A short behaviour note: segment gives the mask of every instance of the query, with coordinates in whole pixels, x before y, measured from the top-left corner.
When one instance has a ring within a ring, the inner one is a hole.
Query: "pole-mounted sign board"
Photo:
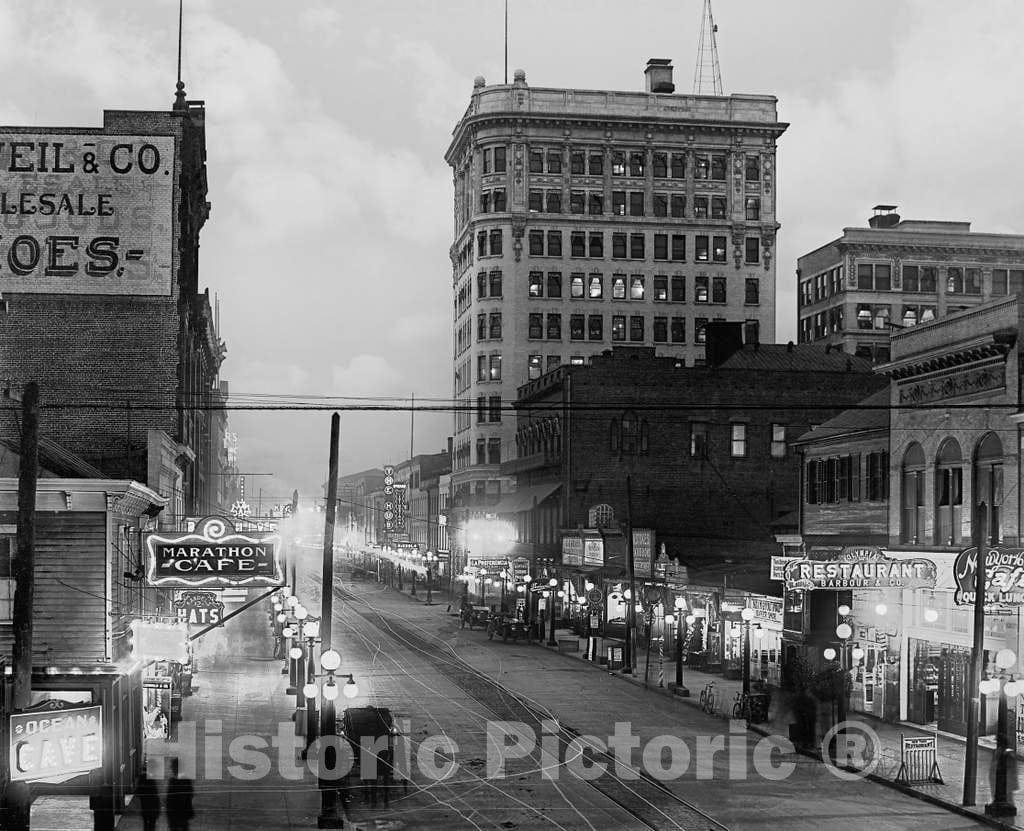
[[[207,587],[230,586],[282,586],[285,582],[283,570],[279,559],[279,538],[275,536],[260,537],[237,533],[229,521],[220,517],[208,517],[199,522],[193,532],[184,534],[150,534],[146,539],[148,553],[147,582],[150,587],[176,586]]]

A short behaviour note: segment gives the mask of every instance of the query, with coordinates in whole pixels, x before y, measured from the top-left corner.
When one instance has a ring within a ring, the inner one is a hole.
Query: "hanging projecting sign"
[[[281,586],[285,581],[278,555],[278,537],[255,537],[237,533],[227,520],[219,517],[208,517],[199,522],[193,533],[168,535],[158,533],[149,535],[146,540],[148,551],[147,581],[150,586]]]
[[[654,533],[653,529],[635,528],[632,531],[633,555],[633,572],[636,577],[646,579],[651,578],[653,574]]]
[[[172,248],[175,139],[169,136],[107,135],[99,133],[63,134],[7,131],[0,133],[0,254],[4,267],[0,273],[0,293],[134,295],[170,295],[172,286]]]
[[[923,558],[901,559],[891,558],[875,547],[859,546],[845,548],[838,552],[831,552],[827,559],[797,559],[785,564],[785,582],[787,590],[803,590],[826,589],[840,590],[849,589],[934,588],[936,581],[936,568],[934,562]]]
[[[190,624],[206,625],[220,622],[224,614],[224,604],[213,591],[183,591],[176,593],[174,604],[180,617]]]
[[[1014,605],[1024,604],[1024,549],[1008,548],[996,546],[986,548],[985,568],[986,586],[985,606]],[[977,562],[977,549],[973,547],[960,552],[954,563],[954,577],[956,584],[953,601],[958,605],[974,604],[975,597]]]
[[[583,541],[582,537],[576,536],[563,536],[561,542],[561,563],[565,566],[581,566],[583,563]]]
[[[41,781],[59,783],[102,766],[102,706],[69,707],[65,702],[50,700],[29,711],[12,713],[10,717],[10,780],[15,781]]]

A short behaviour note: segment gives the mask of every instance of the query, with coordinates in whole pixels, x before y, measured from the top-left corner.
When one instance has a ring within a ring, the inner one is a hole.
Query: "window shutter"
[[[852,454],[849,458],[850,463],[849,470],[850,475],[849,494],[849,498],[851,502],[860,501],[861,475],[861,454]]]

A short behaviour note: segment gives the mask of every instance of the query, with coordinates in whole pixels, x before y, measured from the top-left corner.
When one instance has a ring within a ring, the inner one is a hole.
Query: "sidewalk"
[[[868,778],[956,813],[967,816],[998,828],[1024,830],[1024,816],[996,819],[984,815],[984,806],[992,800],[990,782],[994,744],[991,740],[983,740],[978,752],[976,807],[962,807],[966,744],[962,737],[930,731],[909,723],[892,724],[862,713],[851,712],[847,720],[860,722],[871,728],[878,738],[878,764]],[[733,703],[742,689],[742,681],[684,668],[683,681],[690,694],[686,697],[674,694],[675,662],[664,656],[664,687],[658,687],[658,655],[652,651],[646,688],[674,698],[683,706],[700,708],[700,694],[707,684],[712,684],[717,696],[714,714],[725,719],[731,718]],[[895,782],[900,766],[901,736],[936,736],[936,758],[944,784],[900,785]],[[640,650],[632,675],[612,670],[586,659],[586,638],[578,636],[568,630],[556,629],[555,639],[564,641],[561,647],[547,647],[547,637],[540,643],[544,648],[589,664],[595,669],[644,687],[646,650]],[[773,690],[768,723],[757,725],[750,725],[750,729],[762,735],[779,735],[788,738],[789,719],[780,692]],[[434,600],[443,613],[455,615],[455,604],[447,611],[448,600],[445,594],[443,601]],[[579,640],[580,650],[565,649],[565,642]],[[809,751],[804,754],[820,759],[820,753]],[[424,603],[423,595],[409,598]],[[1023,815],[1024,806],[1017,806]]]

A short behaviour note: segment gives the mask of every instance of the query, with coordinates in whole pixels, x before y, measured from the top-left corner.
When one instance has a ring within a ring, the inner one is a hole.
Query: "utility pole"
[[[17,548],[13,564],[13,575],[16,582],[13,603],[13,688],[12,711],[26,710],[31,704],[33,645],[34,556],[36,496],[38,473],[38,409],[39,389],[34,381],[26,385],[22,399],[22,430],[20,456],[16,544]],[[30,824],[31,792],[27,782],[10,782],[7,787],[7,817],[3,827],[16,831],[28,831]]]
[[[974,509],[972,520],[972,542],[976,555],[976,562],[972,657],[968,679],[969,700],[963,794],[963,806],[976,806],[977,776],[981,694],[979,686],[983,675],[986,572],[985,520],[987,512],[982,505]]]
[[[626,505],[627,565],[630,590],[630,597],[628,601],[626,610],[625,645],[626,654],[624,658],[623,672],[633,674],[635,616],[636,592],[634,566],[634,556],[632,526],[631,475],[626,475]]]
[[[338,471],[339,463],[340,413],[332,414],[329,465],[329,475],[324,540],[323,558],[321,624],[321,655],[332,649],[333,599],[333,564],[334,526],[336,515]],[[321,793],[321,811],[318,817],[318,828],[343,828],[344,819],[338,816],[336,781],[321,775],[318,782]],[[321,709],[320,737],[334,737],[337,733],[334,701],[325,699]],[[336,748],[331,743],[322,749],[319,764],[325,768],[335,768],[338,763]]]

